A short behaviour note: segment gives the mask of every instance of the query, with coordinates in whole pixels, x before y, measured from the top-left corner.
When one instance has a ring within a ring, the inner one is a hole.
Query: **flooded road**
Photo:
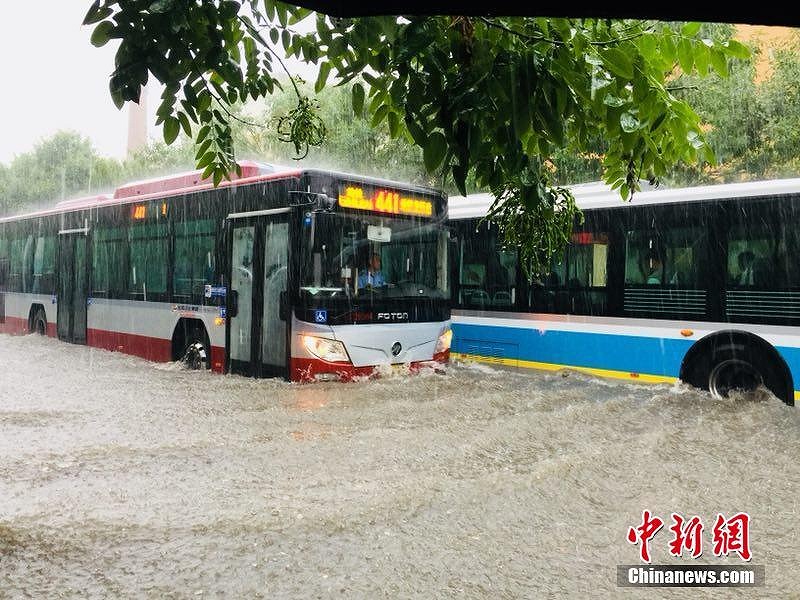
[[[679,387],[610,383],[574,374],[511,373],[480,366],[450,366],[446,372],[345,384],[299,385],[198,372],[40,338],[0,338],[0,597],[281,597],[446,598],[590,597],[799,597],[797,572],[800,411],[772,399],[762,402],[722,401]],[[644,508],[668,522],[651,544],[653,562],[744,564],[735,556],[720,559],[711,554],[711,530],[716,513],[749,512],[752,564],[766,565],[766,586],[755,593],[733,589],[634,590],[617,588],[615,565],[638,563],[638,548],[625,541],[627,528],[640,524]],[[703,559],[668,559],[670,512],[700,516],[705,523]]]

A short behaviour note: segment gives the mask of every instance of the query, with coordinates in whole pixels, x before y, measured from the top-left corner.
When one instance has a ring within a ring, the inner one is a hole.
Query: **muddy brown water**
[[[797,562],[800,411],[771,398],[762,401],[718,400],[682,386],[649,386],[604,381],[573,373],[517,373],[476,365],[452,365],[443,373],[426,372],[347,384],[299,385],[198,372],[41,338],[0,336],[0,597],[330,598],[711,597],[800,597]],[[713,557],[710,534],[715,514],[750,513],[751,564],[766,565],[766,586],[755,590],[633,590],[616,587],[615,565],[638,562],[638,548],[625,541],[627,527],[640,524],[643,508],[663,517],[667,524],[650,545],[654,563],[747,565],[736,557]],[[706,527],[704,556],[698,560],[668,557],[669,513],[701,516]]]

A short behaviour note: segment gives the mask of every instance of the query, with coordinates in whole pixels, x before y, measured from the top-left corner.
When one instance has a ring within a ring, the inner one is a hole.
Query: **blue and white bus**
[[[586,222],[576,226],[565,254],[554,261],[548,273],[530,282],[524,277],[514,249],[502,249],[497,227],[482,221],[493,199],[487,193],[449,199],[449,216],[458,247],[453,263],[453,357],[521,368],[556,369],[570,368],[596,375],[642,382],[669,383],[681,380],[723,398],[733,390],[753,390],[763,385],[791,406],[800,395],[800,179],[641,191],[627,204],[605,186],[592,184],[572,187]]]

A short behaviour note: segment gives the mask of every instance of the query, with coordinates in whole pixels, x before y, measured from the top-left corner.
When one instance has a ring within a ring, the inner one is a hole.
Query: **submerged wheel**
[[[727,398],[732,391],[750,392],[754,391],[764,384],[763,376],[758,369],[748,362],[737,359],[728,359],[715,365],[709,376],[708,388],[712,395],[718,398]]]
[[[733,335],[724,335],[705,344],[686,358],[681,376],[682,380],[696,387],[707,390],[716,398],[728,398],[732,392],[751,393],[763,386],[784,402],[790,405],[794,404],[794,394],[792,382],[786,364],[774,348],[759,338],[750,339]]]
[[[195,339],[190,341],[187,345],[182,361],[189,369],[196,370],[204,370],[210,368],[210,355],[205,341]]]
[[[47,321],[45,313],[43,309],[40,308],[36,310],[33,318],[31,331],[39,335],[44,336],[47,334]]]

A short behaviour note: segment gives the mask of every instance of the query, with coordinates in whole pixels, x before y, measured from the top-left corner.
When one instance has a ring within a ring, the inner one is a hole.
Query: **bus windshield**
[[[309,213],[303,219],[303,262],[301,272],[301,296],[307,299],[312,298],[372,299],[413,297],[418,298],[445,299],[450,298],[447,267],[448,230],[440,224],[417,218],[403,218],[374,215],[356,215],[325,213]]]

